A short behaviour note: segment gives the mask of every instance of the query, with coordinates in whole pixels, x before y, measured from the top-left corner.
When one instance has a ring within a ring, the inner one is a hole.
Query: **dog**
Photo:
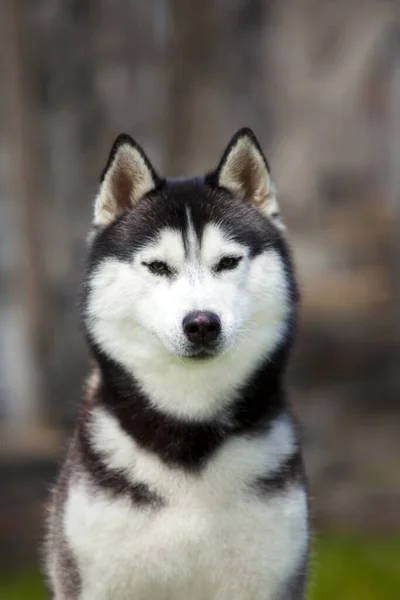
[[[128,135],[119,135],[111,149],[96,198],[80,306],[84,332],[94,363],[65,463],[53,493],[49,517],[45,564],[52,598],[62,600],[300,600],[305,598],[309,556],[309,515],[307,491],[298,432],[285,395],[284,375],[295,333],[299,296],[294,267],[267,161],[253,131],[244,127],[232,138],[216,169],[201,177],[174,179],[160,177],[141,147]]]

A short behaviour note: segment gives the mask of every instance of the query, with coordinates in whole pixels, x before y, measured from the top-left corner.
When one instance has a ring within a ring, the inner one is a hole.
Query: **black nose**
[[[192,343],[205,343],[215,341],[219,336],[221,329],[221,323],[219,317],[214,313],[207,311],[194,311],[188,314],[187,314],[183,321],[183,329],[186,336]]]

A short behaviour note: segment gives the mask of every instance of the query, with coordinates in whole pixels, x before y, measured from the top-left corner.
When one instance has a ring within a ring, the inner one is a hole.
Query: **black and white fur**
[[[249,129],[242,129],[233,137],[216,170],[204,177],[176,180],[160,179],[140,147],[128,135],[119,136],[114,143],[96,199],[88,262],[81,304],[83,325],[94,365],[70,449],[53,497],[46,548],[46,564],[52,598],[59,600],[300,600],[305,597],[308,555],[308,507],[298,435],[286,403],[283,378],[296,322],[298,295],[291,259],[268,166],[256,138]],[[187,315],[208,311],[220,324],[213,340],[192,341],[182,324]]]

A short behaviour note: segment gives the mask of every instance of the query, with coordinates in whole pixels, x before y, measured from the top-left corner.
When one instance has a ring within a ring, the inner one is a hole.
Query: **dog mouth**
[[[212,347],[208,346],[202,346],[188,350],[182,357],[192,361],[197,362],[210,360],[217,357],[220,354],[221,350],[220,345]]]
[[[211,352],[206,350],[202,350],[198,352],[186,355],[186,359],[187,358],[192,361],[203,361],[210,360],[216,356],[218,354],[215,352]]]

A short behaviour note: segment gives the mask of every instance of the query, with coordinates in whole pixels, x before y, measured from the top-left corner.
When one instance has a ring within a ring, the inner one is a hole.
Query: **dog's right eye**
[[[167,264],[161,261],[153,261],[149,263],[142,263],[153,273],[159,275],[165,275],[167,276],[172,275],[173,272]]]

